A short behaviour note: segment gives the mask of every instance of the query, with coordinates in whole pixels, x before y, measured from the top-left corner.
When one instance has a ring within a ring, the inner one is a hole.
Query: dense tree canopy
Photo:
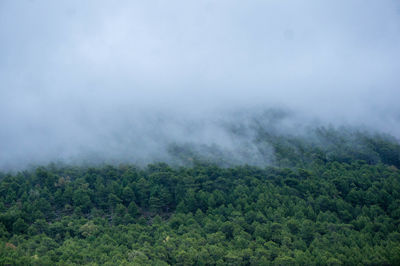
[[[84,167],[51,165],[17,173],[0,175],[0,265],[52,265],[57,264],[124,265],[300,265],[400,265],[400,180],[398,143],[380,137],[363,139],[368,145],[368,153],[363,153],[362,148],[346,150],[345,144],[338,139],[335,149],[323,149],[308,142],[288,138],[273,141],[277,156],[277,165],[265,167],[239,166],[227,168],[204,162],[197,162],[187,167],[172,167],[164,163],[152,164],[142,168],[131,165]]]

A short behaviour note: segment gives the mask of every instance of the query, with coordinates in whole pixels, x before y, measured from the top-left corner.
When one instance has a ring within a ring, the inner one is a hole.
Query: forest
[[[398,141],[390,136],[327,128],[316,129],[313,138],[272,134],[261,130],[255,141],[260,147],[267,143],[274,151],[273,162],[260,167],[240,164],[226,165],[212,157],[204,157],[189,146],[170,148],[176,157],[191,162],[184,165],[172,165],[161,162],[140,166],[130,164],[72,165],[52,163],[46,166],[38,166],[21,171],[0,173],[0,265],[400,265],[400,146]]]
[[[126,266],[208,265],[313,266],[400,266],[400,0],[304,1],[214,1],[164,1],[0,0],[0,266],[51,266],[55,265]]]

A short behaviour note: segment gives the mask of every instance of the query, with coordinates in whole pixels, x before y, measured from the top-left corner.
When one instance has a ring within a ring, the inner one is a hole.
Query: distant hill
[[[234,265],[400,265],[400,198],[399,143],[390,136],[367,133],[362,131],[321,127],[304,134],[283,134],[261,127],[256,127],[251,144],[259,148],[259,155],[265,155],[265,166],[240,165],[240,162],[216,146],[172,145],[169,152],[185,166],[158,163],[140,167],[129,164],[88,166],[59,165],[55,164],[15,173],[0,173],[0,265]],[[232,134],[244,134],[238,128]]]

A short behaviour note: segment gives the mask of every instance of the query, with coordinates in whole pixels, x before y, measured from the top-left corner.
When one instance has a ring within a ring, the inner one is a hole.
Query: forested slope
[[[359,135],[356,142],[334,131],[322,130],[318,141],[269,135],[259,136],[258,143],[267,142],[275,149],[275,165],[263,167],[243,166],[222,167],[194,155],[192,165],[185,167],[174,167],[163,163],[151,164],[144,168],[131,165],[85,167],[52,165],[11,174],[1,173],[0,190],[0,265],[61,265],[80,264],[103,265],[270,265],[400,265],[400,194],[399,145],[395,140],[381,136]]]

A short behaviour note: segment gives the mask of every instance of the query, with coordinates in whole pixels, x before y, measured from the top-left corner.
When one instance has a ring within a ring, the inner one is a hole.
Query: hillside
[[[107,165],[93,167],[52,165],[11,174],[1,173],[0,190],[0,265],[72,265],[77,264],[100,265],[326,265],[400,265],[400,193],[399,144],[390,137],[362,134],[357,136],[357,143],[350,137],[355,135],[332,130],[318,130],[319,137],[311,140],[286,136],[259,135],[258,143],[267,142],[274,147],[275,160],[272,165],[264,167],[241,165],[224,167],[202,157],[191,152],[191,165],[181,167],[158,163],[142,167],[126,164],[115,166]],[[188,150],[178,149],[182,159]]]

